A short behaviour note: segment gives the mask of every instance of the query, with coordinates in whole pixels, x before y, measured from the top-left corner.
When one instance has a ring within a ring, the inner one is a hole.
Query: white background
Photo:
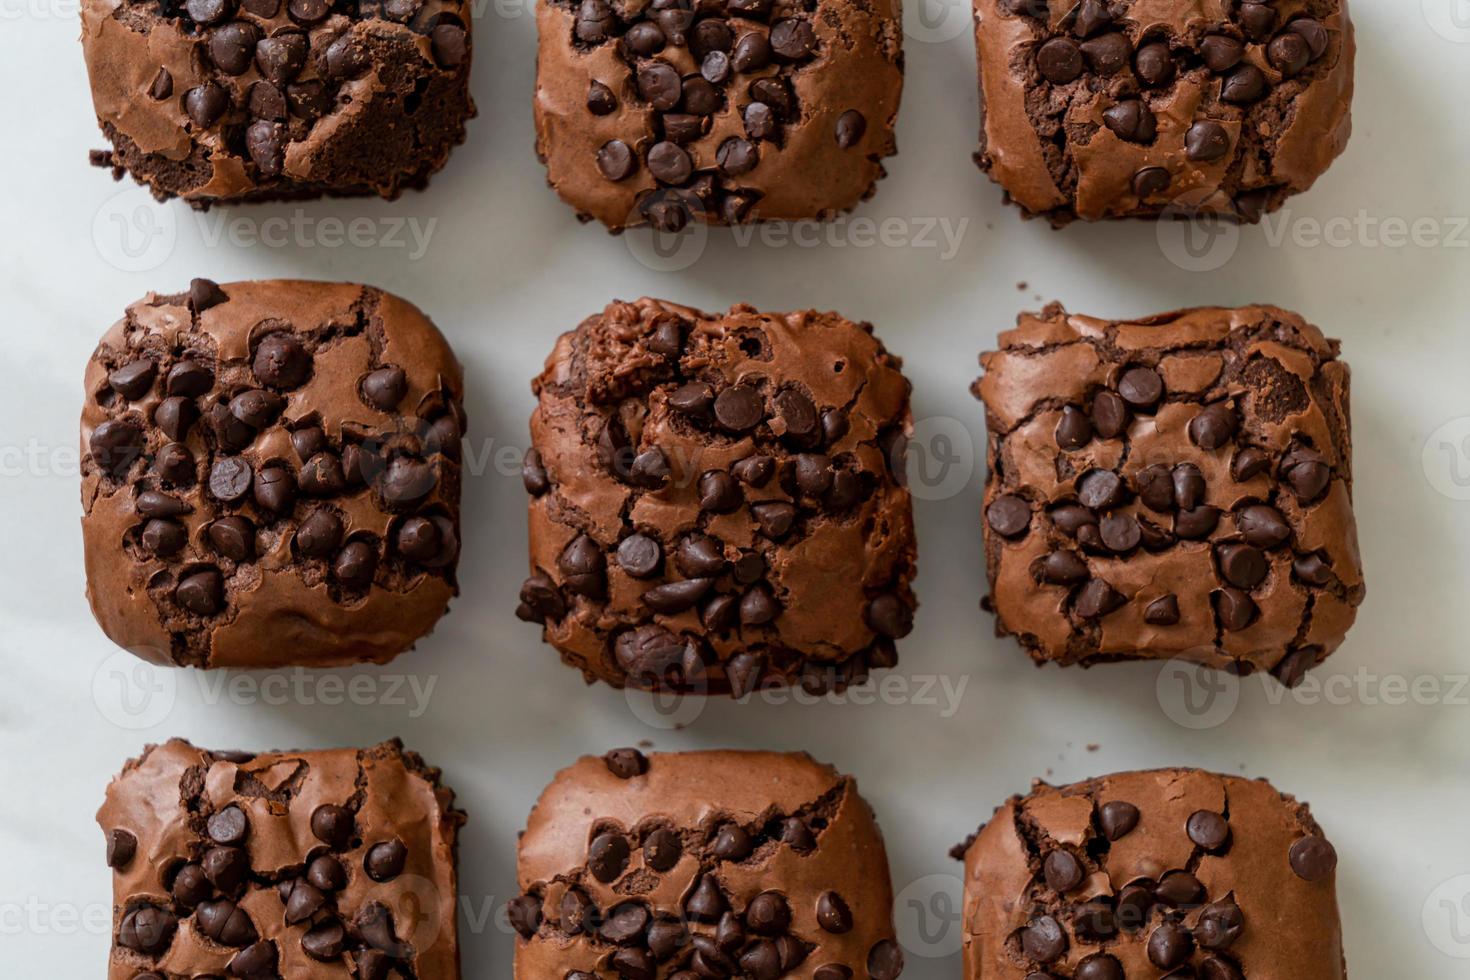
[[[659,750],[732,746],[806,750],[858,776],[886,831],[913,980],[957,977],[956,872],[945,851],[1035,776],[1061,782],[1126,768],[1184,764],[1264,777],[1310,801],[1341,854],[1339,882],[1349,965],[1356,978],[1461,978],[1470,973],[1469,692],[1463,686],[1470,525],[1469,234],[1470,2],[1354,0],[1361,48],[1355,134],[1346,156],[1284,215],[1194,257],[1146,223],[1065,229],[1021,221],[971,163],[978,115],[966,8],[908,9],[908,79],[896,158],[877,195],[820,247],[732,239],[718,231],[688,269],[659,273],[638,260],[648,235],[612,236],[580,224],[547,188],[532,149],[533,16],[525,6],[484,7],[477,26],[474,89],[482,114],[431,190],[393,203],[338,202],[193,213],[180,204],[161,206],[85,164],[98,144],[77,36],[75,0],[0,0],[0,153],[7,173],[0,295],[0,733],[0,971],[8,976],[99,977],[105,968],[110,881],[94,816],[109,776],[146,743],[181,734],[212,748],[356,746],[398,734],[442,768],[471,816],[461,844],[465,976],[508,978],[513,944],[504,926],[473,927],[513,893],[515,836],[550,774],[578,755],[649,739]],[[310,694],[273,697],[256,674],[221,692],[221,675],[138,671],[98,631],[85,604],[74,445],[83,367],[100,333],[148,289],[179,290],[199,274],[221,280],[275,277],[363,279],[419,302],[456,345],[468,372],[471,453],[525,445],[530,382],[557,335],[612,298],[652,294],[714,309],[745,300],[775,310],[812,306],[871,321],[906,362],[918,417],[934,420],[963,460],[939,498],[918,501],[921,612],[896,674],[917,694],[928,678],[964,688],[956,710],[932,704],[711,704],[682,731],[644,721],[619,692],[587,687],[512,612],[524,571],[524,498],[519,479],[487,469],[466,484],[461,596],[434,635],[393,666],[331,674],[377,687],[376,705],[329,704],[323,675],[272,675]],[[1294,697],[1250,680],[1205,714],[1190,713],[1156,664],[1039,672],[976,606],[984,586],[978,517],[983,416],[968,392],[977,353],[1043,297],[1103,316],[1139,315],[1190,304],[1268,301],[1298,310],[1341,340],[1354,371],[1355,495],[1370,595],[1344,648]],[[270,234],[267,217],[365,219],[380,237],[393,217],[435,222],[425,254],[388,243],[332,246],[332,226],[310,225],[301,241],[232,245],[222,227]],[[393,675],[435,686],[423,712],[387,696]],[[921,245],[924,226],[941,217],[963,233],[957,252]],[[1417,246],[1360,222],[1425,219]],[[892,218],[910,247],[867,245],[873,223]],[[1408,704],[1397,684],[1415,681],[1439,690]],[[1312,242],[1334,220],[1338,243]]]

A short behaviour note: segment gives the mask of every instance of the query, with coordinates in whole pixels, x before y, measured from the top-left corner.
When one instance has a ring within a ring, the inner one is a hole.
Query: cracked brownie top
[[[1352,506],[1347,366],[1337,358],[1337,345],[1296,315],[1272,307],[1200,308],[1129,322],[1072,316],[1055,304],[1000,336],[1000,350],[981,356],[984,374],[974,388],[987,407],[990,474],[985,493],[984,526],[991,607],[1001,633],[1015,634],[1035,660],[1085,664],[1122,659],[1180,657],[1245,673],[1264,668],[1290,686],[1341,643],[1364,593]]]
[[[1345,0],[975,0],[984,122],[978,163],[1028,215],[1043,215],[1055,223],[1202,210],[1252,222],[1312,185],[1343,150],[1350,134],[1355,44]]]
[[[457,590],[463,385],[460,367],[443,337],[415,307],[389,294],[359,285],[280,281],[224,284],[197,279],[185,295],[151,295],[132,306],[103,339],[87,366],[82,424],[82,501],[89,598],[98,621],[112,640],[149,661],[206,667],[338,664],[392,659],[432,628]]]
[[[511,904],[511,921],[523,939],[517,945],[516,976],[525,980],[554,977],[574,980],[724,977],[895,980],[904,963],[891,926],[892,896],[885,850],[871,810],[858,794],[854,781],[804,756],[753,752],[700,752],[644,756],[635,750],[618,750],[601,759],[588,757],[558,775],[537,804],[519,848],[520,897]]]
[[[459,980],[456,922],[456,838],[464,817],[435,770],[394,740],[372,748],[252,754],[205,751],[177,739],[148,749],[113,780],[98,816],[114,878],[113,943],[109,980],[171,980],[204,976],[267,980],[289,977],[338,977],[347,980]]]
[[[527,460],[532,574],[523,587],[519,615],[544,625],[546,638],[590,678],[621,685],[743,695],[763,684],[799,683],[818,689],[838,687],[896,660],[894,641],[912,628],[915,550],[910,495],[901,483],[904,445],[911,424],[908,382],[870,328],[827,313],[762,314],[745,305],[719,316],[646,298],[612,306],[561,337],[535,387],[540,400],[531,422],[534,451]]]
[[[968,980],[1033,980],[1063,976],[1084,980],[1121,980],[1125,977],[1197,977],[1201,980],[1242,980],[1249,977],[1290,977],[1296,980],[1341,980],[1345,976],[1335,886],[1336,853],[1306,807],[1266,783],[1182,768],[1116,774],[1060,788],[1038,783],[1029,795],[1010,799],[979,832],[953,852],[965,865],[965,975]]]

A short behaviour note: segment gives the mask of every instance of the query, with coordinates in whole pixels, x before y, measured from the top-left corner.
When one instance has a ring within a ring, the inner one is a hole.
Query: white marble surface
[[[674,273],[649,267],[645,235],[615,238],[579,224],[546,188],[530,146],[534,20],[518,0],[487,1],[478,24],[475,88],[482,114],[434,188],[392,204],[347,202],[189,213],[87,168],[86,150],[98,145],[78,43],[75,0],[0,0],[0,63],[9,97],[0,101],[0,141],[8,178],[0,252],[0,453],[4,544],[0,565],[0,971],[8,976],[99,977],[106,954],[110,881],[93,815],[109,776],[146,743],[179,734],[214,747],[318,746],[366,743],[397,734],[443,768],[472,816],[462,843],[466,977],[508,978],[512,943],[504,928],[476,926],[511,893],[516,833],[550,773],[579,754],[650,739],[660,750],[724,746],[806,749],[858,775],[886,828],[913,980],[958,976],[958,929],[944,898],[958,887],[946,849],[1037,775],[1064,781],[1122,768],[1183,764],[1266,777],[1311,801],[1342,855],[1338,885],[1353,976],[1455,979],[1470,974],[1470,765],[1470,661],[1465,650],[1470,524],[1470,330],[1469,131],[1470,3],[1442,0],[1355,0],[1361,47],[1356,134],[1344,159],[1284,217],[1220,243],[1190,272],[1148,224],[1066,229],[1022,222],[971,164],[977,112],[965,8],[938,4],[909,10],[908,83],[897,157],[878,195],[818,248],[714,233],[693,265]],[[512,613],[523,570],[523,496],[518,479],[487,469],[466,486],[463,595],[433,637],[386,669],[229,677],[139,671],[99,633],[84,602],[74,445],[82,368],[99,334],[149,288],[179,289],[196,274],[221,279],[286,276],[368,280],[421,303],[456,344],[469,372],[472,452],[525,444],[530,381],[557,334],[611,298],[653,294],[713,308],[744,300],[775,309],[814,305],[875,322],[914,380],[916,413],[959,454],[951,479],[919,504],[922,610],[898,672],[909,703],[708,705],[681,730],[567,670]],[[1190,716],[1151,666],[1038,672],[976,607],[984,585],[977,515],[982,415],[968,393],[978,350],[1043,297],[1103,315],[1138,315],[1183,305],[1264,300],[1297,309],[1338,337],[1355,374],[1356,497],[1370,593],[1351,638],[1302,694],[1283,698],[1254,680],[1241,686],[1233,709]],[[863,245],[888,218],[904,239],[947,221],[955,247]],[[372,244],[334,244],[331,220],[363,219]],[[352,705],[333,684],[355,678],[377,703]],[[1418,223],[1420,243],[1396,241],[1394,222]],[[407,221],[430,230],[426,251],[414,246]]]

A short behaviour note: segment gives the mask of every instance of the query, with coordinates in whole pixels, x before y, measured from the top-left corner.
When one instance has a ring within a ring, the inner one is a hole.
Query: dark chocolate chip
[[[1146,608],[1144,614],[1144,621],[1152,625],[1165,626],[1176,625],[1180,620],[1180,613],[1177,596],[1171,593],[1151,602]]]
[[[1102,805],[1098,810],[1099,825],[1108,841],[1115,842],[1130,833],[1138,824],[1140,817],[1140,811],[1135,805],[1121,801],[1110,801]]]
[[[1024,535],[1029,529],[1031,517],[1030,506],[1024,498],[1011,494],[1003,494],[991,502],[986,512],[987,523],[995,531],[1006,538],[1016,538]]]
[[[1223,159],[1231,150],[1231,141],[1229,133],[1221,124],[1211,120],[1203,120],[1193,124],[1187,132],[1185,138],[1186,154],[1189,160],[1200,162],[1211,162]]]
[[[1294,841],[1289,852],[1289,859],[1292,869],[1299,878],[1309,882],[1319,882],[1328,878],[1337,866],[1337,854],[1332,844],[1322,837],[1315,835],[1310,835]]]

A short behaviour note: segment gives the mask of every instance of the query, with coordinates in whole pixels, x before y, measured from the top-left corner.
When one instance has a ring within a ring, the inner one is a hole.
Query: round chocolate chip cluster
[[[868,329],[830,315],[769,316],[739,307],[723,318],[647,300],[613,306],[562,339],[537,387],[540,397],[524,478],[531,502],[532,574],[523,585],[519,616],[545,626],[547,639],[590,677],[638,687],[743,695],[763,684],[801,683],[815,690],[841,687],[897,660],[893,641],[910,632],[915,602],[908,585],[915,564],[910,499],[899,482],[908,421],[908,382]]]
[[[475,112],[468,94],[470,35],[469,10],[454,0],[384,0],[358,4],[314,0],[131,0],[120,7],[90,0],[84,6],[84,37],[99,121],[114,147],[97,162],[131,172],[162,198],[181,195],[196,203],[309,196],[324,193],[397,195],[402,189],[421,186],[463,137],[465,120]]]
[[[432,795],[439,775],[392,742],[361,754],[348,750],[322,754],[323,777],[343,802],[307,804],[299,797],[314,760],[311,753],[272,760],[251,775],[271,772],[270,766],[289,767],[292,774],[283,785],[269,788],[244,773],[256,758],[242,753],[203,753],[177,741],[161,751],[179,754],[177,780],[188,811],[179,823],[136,823],[156,814],[157,799],[133,797],[130,789],[111,799],[100,818],[127,821],[138,830],[107,829],[107,858],[120,886],[115,955],[140,968],[133,980],[161,980],[165,975],[226,976],[243,980],[279,980],[328,963],[356,980],[414,976],[423,963],[415,939],[433,946],[440,937],[414,922],[396,924],[390,905],[401,907],[400,893],[422,887],[412,876],[400,882],[410,865],[422,869],[426,856],[414,858],[391,822],[383,824],[385,800],[367,798],[376,780],[358,766],[398,768],[388,784],[400,787],[404,773],[422,774]],[[182,766],[191,755],[201,767],[194,776],[215,765],[238,766],[239,784],[263,795],[243,793],[216,804],[214,793]],[[419,833],[420,824],[407,822],[403,834]],[[145,854],[140,835],[152,850]]]
[[[464,427],[458,366],[428,322],[396,300],[358,288],[279,283],[219,285],[196,279],[187,295],[151,298],[135,306],[100,346],[89,367],[83,446],[89,589],[100,623],[115,641],[152,660],[206,666],[294,662],[318,664],[391,659],[431,627],[456,589],[460,442]],[[295,293],[337,291],[340,307],[308,311],[341,320],[302,322]],[[419,334],[438,341],[417,352],[411,344]],[[395,604],[403,614],[397,623],[385,622]]]
[[[990,0],[997,23],[981,27],[981,58],[1001,58],[1016,43],[1018,19],[1026,33],[1026,61],[991,69],[1019,72],[1035,93],[1022,104],[1011,92],[988,92],[987,107],[1002,114],[1016,113],[1014,127],[998,122],[987,126],[995,158],[983,152],[979,160],[1028,211],[1048,213],[1055,221],[1154,214],[1172,207],[1208,210],[1253,222],[1280,205],[1288,194],[1306,189],[1339,152],[1347,137],[1351,76],[1351,26],[1341,3],[1304,4],[1282,0],[1214,0],[1199,11],[1169,15],[1136,12],[1131,0],[1084,0],[1075,4],[1028,0]],[[1045,144],[1025,153],[1026,165],[1044,172],[1024,173],[996,157],[1018,153],[1008,143],[1028,130]]]
[[[1187,349],[1194,327],[1221,312],[1190,311],[1181,323],[1135,328],[1153,333],[1130,338],[1131,350],[1110,349],[1111,336],[1078,353],[1092,366],[1093,377],[1047,377],[1025,400],[1046,407],[1018,424],[992,417],[994,473],[984,513],[994,583],[1011,595],[991,599],[1005,629],[1022,636],[1046,658],[1071,662],[1120,656],[1186,656],[1247,671],[1264,665],[1286,684],[1295,684],[1341,637],[1313,633],[1313,613],[1339,601],[1350,608],[1362,599],[1349,506],[1345,415],[1323,381],[1340,376],[1331,348],[1300,321],[1274,310],[1221,325],[1215,353],[1177,349],[1170,329]],[[1006,376],[980,385],[992,409],[1008,398]],[[1069,635],[1047,644],[1040,619],[1065,616]],[[1003,352],[987,368],[1003,371],[1012,363]]]
[[[732,225],[754,218],[815,217],[853,205],[883,171],[876,161],[891,150],[891,127],[901,81],[897,67],[899,38],[888,11],[848,9],[849,5],[768,0],[663,0],[627,7],[602,0],[558,0],[543,10],[537,105],[541,153],[551,166],[551,181],[574,205],[615,228],[646,223],[665,231],[681,231],[691,219]],[[778,177],[807,184],[801,203],[772,185]],[[854,82],[846,76],[873,61],[886,69]],[[826,101],[840,90],[840,105]]]
[[[862,974],[843,962],[823,962],[824,941],[849,935],[857,926],[852,908],[837,889],[802,897],[790,895],[775,876],[767,889],[742,900],[721,882],[741,865],[769,866],[810,858],[819,848],[830,817],[814,809],[792,814],[770,812],[758,825],[717,817],[700,827],[682,827],[652,816],[630,828],[605,820],[594,827],[584,866],[509,902],[508,918],[523,940],[574,950],[575,961],[584,968],[566,971],[567,980],[592,980],[609,974],[623,980],[722,980],[730,977],[769,980],[798,975],[824,980],[896,980],[903,968],[902,951],[891,938],[880,939],[868,949]],[[633,779],[648,772],[648,761],[631,749],[608,755],[607,768],[620,779]],[[814,922],[818,934],[802,936],[798,920]],[[592,895],[620,896],[602,908]],[[793,902],[810,901],[811,909],[794,909]],[[673,903],[655,896],[682,895]]]

